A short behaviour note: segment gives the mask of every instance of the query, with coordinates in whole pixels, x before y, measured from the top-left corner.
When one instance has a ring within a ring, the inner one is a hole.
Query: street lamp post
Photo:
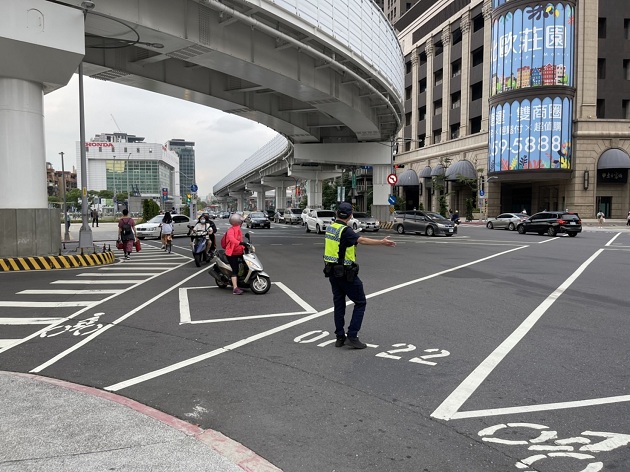
[[[64,224],[65,231],[64,232],[64,241],[68,241],[70,240],[68,220],[67,206],[66,197],[66,182],[65,177],[64,156],[64,152],[60,152],[62,168],[62,180],[63,202]]]

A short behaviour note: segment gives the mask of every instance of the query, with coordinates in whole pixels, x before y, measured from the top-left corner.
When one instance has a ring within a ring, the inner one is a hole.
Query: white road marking
[[[83,290],[37,290],[33,289],[31,290],[24,290],[16,293],[18,294],[33,295],[72,295],[95,294],[120,293],[123,291],[120,289],[105,289]]]
[[[91,306],[97,302],[93,300],[91,301],[69,301],[47,302],[25,301],[0,301],[0,307],[23,308],[59,308],[68,307]]]
[[[179,296],[180,318],[180,324],[184,324],[191,323],[191,318],[189,302],[188,303],[187,288],[179,288]]]
[[[109,277],[132,276],[151,276],[160,274],[163,272],[154,272],[132,273],[117,274],[113,273],[103,273],[92,272],[86,273],[77,274],[78,277]]]
[[[54,317],[40,317],[38,318],[0,318],[0,325],[22,325],[45,324],[51,324],[65,320],[64,318]]]
[[[284,313],[257,315],[255,315],[238,317],[207,320],[189,321],[187,323],[194,324],[199,324],[212,323],[233,321],[237,321],[259,319],[277,317],[284,317],[289,316],[304,315],[306,312],[300,311],[301,312]],[[186,322],[180,321],[180,324],[184,324]]]
[[[615,240],[616,239],[620,236],[621,236],[622,233],[617,233],[614,237],[605,244],[605,246],[611,246],[611,245]]]
[[[133,378],[107,387],[104,390],[116,391],[166,374],[230,351],[264,338],[321,317],[334,311],[334,306],[322,311],[314,313],[298,320],[295,320],[290,322],[230,344],[226,346],[209,352]],[[427,276],[404,283],[396,285],[369,295],[365,298],[370,298],[402,288],[467,267],[522,249],[528,247],[526,245],[489,256],[449,269]],[[348,306],[351,302],[346,303]]]
[[[110,324],[105,326],[92,334],[80,342],[30,371],[32,373],[40,372],[47,367],[54,364],[59,360],[86,344],[110,328],[118,324],[157,300],[164,296],[193,278],[201,274],[207,272],[205,268],[180,281],[179,283],[169,288],[115,320]]]
[[[0,348],[2,348],[10,346],[15,343],[20,341],[20,339],[0,339]]]
[[[461,407],[485,380],[496,367],[527,334],[554,303],[604,250],[600,248],[590,257],[553,292],[522,322],[520,326],[503,341],[441,404],[430,416],[448,421],[456,414]]]
[[[542,404],[500,408],[460,412],[456,412],[450,419],[462,419],[502,415],[527,413],[541,411],[547,411],[601,405],[615,403],[626,402],[630,401],[630,395],[618,396],[584,400]]]
[[[93,284],[97,283],[98,284],[137,284],[144,281],[140,279],[133,280],[58,280],[49,283],[54,284],[73,284],[78,285]]]
[[[550,241],[554,241],[558,239],[557,237],[552,237],[552,238],[538,242],[537,244],[542,244],[550,242]]]

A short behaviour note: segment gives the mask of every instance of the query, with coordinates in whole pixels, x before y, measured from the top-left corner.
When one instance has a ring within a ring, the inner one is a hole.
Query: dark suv
[[[582,231],[581,219],[577,213],[566,212],[562,211],[542,211],[531,216],[517,225],[517,229],[518,233],[523,234],[530,232],[535,232],[541,235],[546,234],[552,237],[559,233],[566,233],[573,238]]]

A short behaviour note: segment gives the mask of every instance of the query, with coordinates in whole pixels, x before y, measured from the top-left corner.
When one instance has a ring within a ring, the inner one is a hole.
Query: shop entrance
[[[598,196],[596,199],[597,214],[599,211],[603,212],[606,218],[610,218],[611,216],[612,200],[612,196]]]
[[[530,185],[525,186],[521,186],[510,184],[502,184],[501,205],[501,212],[506,212],[519,213],[523,210],[526,210],[528,214],[532,214],[532,209],[531,205],[532,199],[532,189]]]

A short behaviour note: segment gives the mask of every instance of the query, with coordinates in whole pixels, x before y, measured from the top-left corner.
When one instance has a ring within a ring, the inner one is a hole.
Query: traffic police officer
[[[362,282],[358,276],[359,267],[356,263],[355,246],[358,244],[396,246],[395,242],[386,237],[380,240],[360,236],[347,226],[347,222],[352,216],[353,209],[351,204],[344,202],[338,206],[335,222],[328,226],[325,237],[325,243],[324,260],[325,264],[324,273],[329,279],[333,293],[335,332],[337,338],[335,346],[342,347],[346,342],[350,346],[357,349],[363,349],[368,346],[359,340],[358,333],[361,327],[366,305],[366,299]],[[347,333],[347,339],[344,329],[345,317],[346,295],[354,304],[353,313]]]

